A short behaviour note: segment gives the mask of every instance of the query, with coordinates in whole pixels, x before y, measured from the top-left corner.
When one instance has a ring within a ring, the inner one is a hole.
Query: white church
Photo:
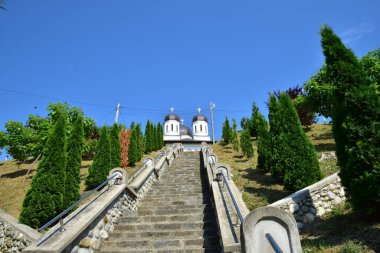
[[[201,109],[198,109],[198,114],[193,117],[192,124],[192,129],[182,123],[185,121],[175,114],[174,113],[174,108],[171,108],[171,113],[165,116],[164,129],[164,139],[165,143],[180,142],[191,142],[193,143],[208,142],[212,141],[209,135],[208,119],[201,113]]]

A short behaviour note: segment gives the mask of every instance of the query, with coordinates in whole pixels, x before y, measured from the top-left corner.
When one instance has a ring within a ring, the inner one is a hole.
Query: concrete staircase
[[[175,159],[173,164],[165,171],[160,180],[155,183],[147,195],[142,201],[136,216],[132,216],[124,217],[115,228],[114,232],[110,234],[109,239],[102,243],[101,252],[220,252],[218,232],[213,209],[210,200],[206,177],[200,169],[200,157],[199,152],[188,152],[181,153],[179,158]]]

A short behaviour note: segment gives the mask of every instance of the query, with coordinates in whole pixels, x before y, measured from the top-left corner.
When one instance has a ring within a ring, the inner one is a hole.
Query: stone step
[[[214,249],[210,249],[198,248],[195,247],[193,248],[182,249],[172,250],[129,250],[128,253],[220,253],[220,249],[218,248]],[[105,249],[98,252],[111,253],[116,253],[125,252],[125,250],[121,249]]]
[[[164,198],[171,197],[182,197],[183,195],[183,193],[165,194],[164,196],[163,194],[159,192],[155,192],[154,194],[147,194],[142,201],[145,201],[152,198],[161,198],[166,197]],[[210,196],[208,192],[204,192],[202,193],[189,193],[185,196],[203,196],[210,197]]]
[[[158,206],[153,209],[158,210],[171,210],[188,209],[198,209],[200,210],[196,210],[198,213],[203,213],[206,208],[207,210],[205,211],[212,211],[211,206],[207,204],[200,204],[198,205],[191,205],[173,206]],[[152,210],[152,207],[150,206],[143,206],[143,205],[139,207],[138,211],[148,211]]]
[[[216,237],[218,233],[219,232],[215,229],[209,228],[211,229],[203,230],[192,230],[170,231],[157,231],[135,232],[114,232],[110,233],[110,240],[129,239],[133,240],[133,238],[189,238],[199,238],[212,237]]]
[[[127,232],[136,231],[158,231],[189,230],[193,230],[200,229],[198,230],[207,229],[211,229],[216,228],[216,223],[213,221],[207,221],[203,222],[182,222],[160,223],[148,223],[142,224],[138,223],[122,224],[118,224],[115,228],[114,232],[121,231],[129,231]]]
[[[214,214],[212,213],[197,213],[199,214],[173,215],[156,215],[148,216],[126,217],[122,217],[119,221],[120,224],[136,223],[149,222],[154,222],[158,223],[163,222],[189,222],[206,221],[210,221],[210,222],[214,220]]]
[[[115,241],[104,241],[101,248],[110,248],[117,249],[117,248],[126,250],[133,249],[143,250],[156,249],[156,250],[161,249],[172,249],[176,250],[190,247],[205,248],[218,248],[218,238],[203,238],[201,239],[152,239],[148,240],[144,239],[131,240]]]
[[[181,214],[185,214],[202,213],[213,212],[213,211],[211,207],[199,208],[176,208],[172,206],[170,207],[160,206],[158,206],[155,208],[150,207],[150,209],[146,209],[142,210],[140,209],[137,211],[138,215],[168,215]]]
[[[180,201],[182,200],[176,201],[177,200],[170,201],[161,200],[163,201],[146,202],[143,202],[142,205],[145,206],[153,206],[151,207],[160,206],[164,206],[183,205],[194,205],[205,204],[209,204],[211,200],[207,199],[203,199],[205,200],[200,199],[196,199],[194,200],[186,200]]]
[[[142,202],[142,204],[154,202],[153,203],[169,202],[184,201],[205,200],[210,200],[210,197],[207,195],[190,196],[186,195],[181,195],[170,197],[166,195],[160,197],[159,196],[153,197],[146,197]]]

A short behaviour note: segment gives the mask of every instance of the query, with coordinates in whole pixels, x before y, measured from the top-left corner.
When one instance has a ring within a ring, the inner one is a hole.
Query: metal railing
[[[270,233],[266,233],[265,236],[271,245],[273,249],[276,253],[283,253],[283,252],[279,246],[271,235]]]
[[[77,201],[59,214],[52,219],[44,225],[38,229],[38,231],[42,231],[54,223],[58,220],[60,220],[60,227],[59,231],[62,232],[66,231],[65,230],[63,222],[63,216],[73,209],[75,207],[84,200],[86,199],[96,191],[105,185],[117,176],[117,174],[113,174],[113,175],[109,177],[109,178],[94,189],[87,193],[83,196]]]
[[[220,174],[219,172],[219,176],[221,174],[225,185],[226,185],[228,191],[233,203],[239,219],[241,224],[243,221],[243,217],[238,206],[236,201],[233,195],[227,180],[223,172],[221,172]]]
[[[147,164],[147,162],[151,159],[146,159],[141,166],[132,173],[130,177],[128,182],[130,183],[131,182],[136,178],[137,178],[137,176],[141,174],[142,171],[146,168]]]

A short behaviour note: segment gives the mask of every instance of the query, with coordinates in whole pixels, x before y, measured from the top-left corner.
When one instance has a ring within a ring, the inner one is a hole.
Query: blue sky
[[[380,46],[380,4],[379,0],[347,1],[320,0],[316,1],[132,1],[119,0],[103,1],[93,0],[71,1],[28,1],[6,0],[6,11],[0,11],[0,110],[0,130],[8,120],[25,121],[28,114],[46,115],[46,108],[49,102],[66,101],[83,109],[86,115],[93,117],[98,125],[111,124],[114,119],[116,103],[122,103],[120,122],[129,125],[132,121],[145,123],[147,119],[162,121],[172,105],[179,116],[185,119],[185,124],[190,125],[198,107],[205,109],[204,114],[209,117],[209,105],[210,99],[216,104],[215,115],[216,137],[220,139],[222,122],[226,116],[236,118],[240,122],[241,117],[250,115],[252,101],[256,102],[262,112],[267,115],[266,101],[269,92],[286,89],[304,82],[319,69],[324,61],[320,45],[319,29],[322,24],[329,24],[359,57]]]

